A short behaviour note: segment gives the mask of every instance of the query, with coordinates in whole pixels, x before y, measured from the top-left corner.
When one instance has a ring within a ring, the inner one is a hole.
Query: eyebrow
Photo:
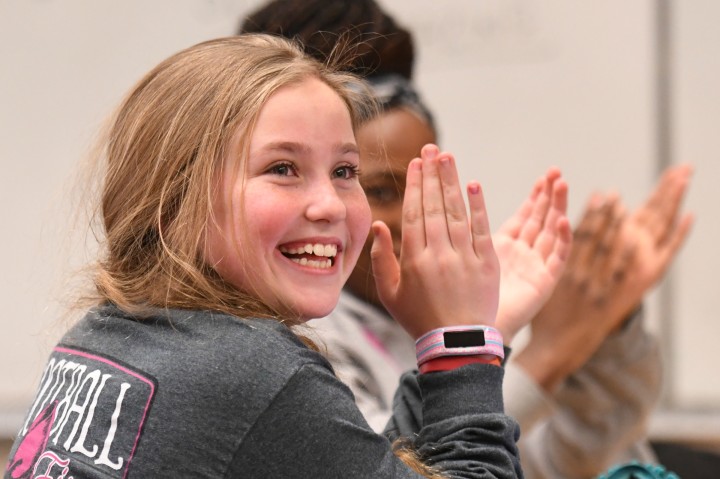
[[[311,148],[305,144],[297,142],[282,141],[280,142],[272,142],[265,145],[254,153],[281,152],[285,152],[295,154],[306,155],[311,152]],[[359,155],[359,148],[353,143],[347,142],[335,146],[334,149],[341,154],[355,154]]]

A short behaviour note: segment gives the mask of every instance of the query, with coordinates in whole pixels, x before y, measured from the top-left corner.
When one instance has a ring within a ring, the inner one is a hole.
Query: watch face
[[[459,348],[464,347],[485,346],[484,330],[478,330],[476,331],[447,331],[443,332],[445,348]]]

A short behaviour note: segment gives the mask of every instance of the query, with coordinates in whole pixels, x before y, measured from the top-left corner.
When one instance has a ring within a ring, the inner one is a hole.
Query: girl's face
[[[326,316],[335,307],[341,290],[355,264],[368,233],[371,221],[369,207],[357,176],[359,156],[348,110],[341,98],[326,84],[314,77],[297,84],[286,86],[276,91],[262,108],[251,141],[246,175],[239,166],[241,145],[235,140],[225,161],[213,207],[217,223],[208,230],[206,258],[224,279],[241,290],[257,296],[269,305],[278,308],[289,307],[302,319]]]

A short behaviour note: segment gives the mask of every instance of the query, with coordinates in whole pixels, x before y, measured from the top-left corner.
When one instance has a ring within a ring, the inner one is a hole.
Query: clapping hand
[[[588,360],[610,334],[618,329],[626,318],[639,306],[643,298],[664,274],[687,236],[693,221],[691,214],[680,215],[680,206],[688,186],[691,170],[687,165],[668,168],[647,201],[628,217],[617,195],[593,195],[589,201],[580,224],[575,230],[573,247],[564,273],[550,299],[531,322],[531,338],[525,349],[518,354],[517,362],[545,388],[551,390]]]
[[[466,189],[470,214],[469,220],[453,156],[446,152],[441,153],[435,145],[425,145],[420,156],[409,163],[403,209],[401,252],[398,260],[393,253],[392,240],[388,227],[380,221],[373,223],[374,241],[372,251],[373,269],[380,299],[393,317],[415,338],[439,327],[457,325],[495,325],[499,292],[500,269],[494,249],[481,187],[478,182],[471,182]]]
[[[506,344],[510,344],[518,331],[527,325],[550,296],[563,271],[571,249],[572,239],[569,222],[566,216],[568,187],[559,170],[552,168],[536,182],[529,196],[513,216],[505,222],[493,237],[493,242],[501,266],[501,277],[497,327],[502,333]]]

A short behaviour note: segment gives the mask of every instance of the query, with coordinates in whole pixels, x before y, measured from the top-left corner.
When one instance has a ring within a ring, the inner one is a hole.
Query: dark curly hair
[[[346,61],[344,69],[363,76],[395,74],[411,80],[414,60],[414,47],[412,34],[402,27],[373,0],[273,0],[252,13],[242,20],[237,33],[268,33],[298,40],[305,46],[306,52],[322,61],[326,61],[338,52],[338,44],[353,50],[350,55],[344,54]]]

